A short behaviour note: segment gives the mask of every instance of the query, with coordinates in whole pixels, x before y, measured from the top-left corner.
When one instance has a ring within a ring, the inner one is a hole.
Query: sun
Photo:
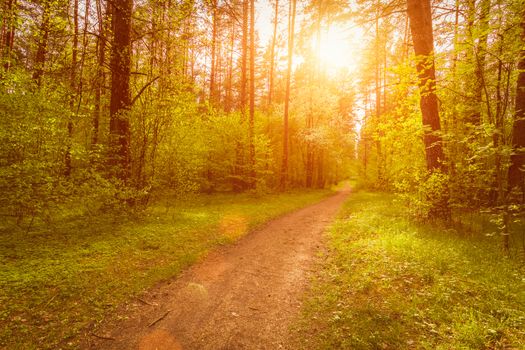
[[[329,29],[322,32],[320,42],[319,59],[326,70],[335,72],[344,69],[351,71],[356,71],[359,67],[359,53],[362,43],[360,42],[361,34],[358,28],[343,27],[338,25],[333,24]],[[312,41],[315,48],[317,40],[315,38]]]

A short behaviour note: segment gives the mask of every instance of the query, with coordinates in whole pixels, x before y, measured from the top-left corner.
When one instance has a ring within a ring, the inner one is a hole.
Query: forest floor
[[[108,210],[97,212],[89,216],[77,216],[75,208],[68,209],[46,221],[35,220],[31,228],[17,226],[5,220],[0,220],[0,349],[18,350],[49,349],[77,349],[83,333],[89,328],[93,334],[84,335],[91,339],[96,338],[97,326],[111,315],[119,315],[118,308],[125,303],[148,301],[149,295],[136,299],[140,294],[164,280],[169,280],[205,257],[210,251],[228,245],[279,216],[318,202],[334,193],[330,190],[313,190],[274,194],[258,194],[254,193],[198,195],[181,200],[166,196],[158,199],[143,212],[133,213]]]
[[[312,350],[335,349],[363,350],[374,349],[480,349],[525,350],[525,270],[519,230],[511,241],[515,250],[507,257],[501,250],[501,236],[491,233],[494,228],[486,225],[483,231],[470,230],[476,226],[416,221],[408,215],[403,200],[391,194],[354,191],[327,233],[326,254],[303,303],[302,315],[294,330],[299,336],[296,349]]]
[[[93,349],[186,349],[288,349],[290,327],[300,313],[301,301],[322,245],[324,228],[333,220],[348,194],[346,190],[334,196],[270,222],[262,228],[252,232],[233,245],[215,251],[174,280],[165,282],[144,293],[137,302],[125,305],[118,309],[110,322],[103,324],[86,337],[82,348]]]

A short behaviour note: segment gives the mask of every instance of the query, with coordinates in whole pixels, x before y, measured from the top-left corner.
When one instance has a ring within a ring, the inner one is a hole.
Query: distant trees
[[[345,177],[349,169],[344,160],[353,158],[351,129],[347,127],[331,130],[333,125],[351,117],[337,108],[339,96],[347,94],[331,87],[318,97],[326,105],[308,116],[317,123],[306,123],[300,96],[311,82],[302,80],[303,65],[287,64],[286,47],[295,52],[295,42],[305,43],[308,34],[294,30],[287,36],[288,27],[279,21],[284,18],[298,18],[295,5],[288,8],[276,1],[271,35],[262,36],[257,27],[257,2],[250,0],[186,0],[176,3],[168,1],[96,0],[53,1],[3,0],[0,16],[1,41],[0,105],[2,112],[0,158],[9,160],[0,164],[0,186],[6,190],[16,181],[19,195],[2,197],[3,214],[19,218],[21,223],[61,211],[71,198],[78,198],[78,212],[93,212],[101,208],[143,204],[160,195],[181,196],[188,192],[276,190],[280,188],[311,187],[313,179],[321,187]],[[307,152],[311,161],[316,154],[315,167],[304,159]],[[282,122],[286,111],[287,125]]]

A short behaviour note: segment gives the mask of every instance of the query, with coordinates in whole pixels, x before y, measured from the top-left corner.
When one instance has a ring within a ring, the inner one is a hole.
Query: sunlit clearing
[[[361,36],[359,30],[344,28],[340,26],[332,25],[328,31],[323,31],[321,35],[319,58],[325,69],[332,70],[346,69],[350,71],[355,71],[358,67],[358,55],[359,39]],[[317,39],[315,36],[312,41],[313,47],[317,47]]]

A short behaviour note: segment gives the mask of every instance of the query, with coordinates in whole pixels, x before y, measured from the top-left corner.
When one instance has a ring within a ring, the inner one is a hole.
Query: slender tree
[[[12,53],[14,46],[14,40],[16,28],[16,22],[17,4],[16,0],[4,0],[3,5],[3,11],[0,35],[0,56],[3,61],[4,70],[7,72],[12,64]]]
[[[71,157],[71,153],[73,130],[73,121],[77,88],[77,70],[78,62],[79,40],[79,5],[78,0],[73,0],[73,32],[72,49],[70,73],[70,86],[71,90],[70,105],[70,113],[67,124],[68,138],[68,142],[65,155],[65,175],[70,176],[72,170]]]
[[[293,58],[294,42],[294,33],[296,9],[296,0],[292,0],[290,3],[288,37],[288,56],[287,63],[286,84],[285,101],[283,123],[283,150],[280,180],[280,186],[281,190],[286,190],[288,180],[289,154],[289,109],[290,99],[291,79]]]
[[[516,87],[515,110],[512,132],[512,153],[510,159],[510,165],[508,173],[508,186],[509,190],[518,189],[521,193],[521,203],[524,203],[525,191],[525,49],[522,48],[518,65],[519,74]],[[521,24],[522,30],[521,38],[523,46],[525,42],[525,12],[522,13],[523,19]]]
[[[217,102],[216,89],[217,62],[217,35],[219,22],[218,8],[218,4],[217,0],[211,0],[212,24],[212,28],[211,51],[211,58],[210,81],[210,93],[209,91],[210,101],[213,103]]]
[[[275,52],[277,33],[278,24],[279,6],[279,0],[275,0],[275,10],[273,22],[273,32],[270,49],[270,56],[268,84],[268,107],[271,107],[273,95],[274,85],[274,81],[275,59]]]
[[[98,21],[97,52],[97,62],[95,82],[95,96],[92,126],[92,145],[98,144],[99,140],[99,128],[102,111],[102,99],[104,91],[106,78],[105,63],[106,65],[106,55],[107,37],[109,30],[109,26],[111,18],[111,6],[109,2],[106,5],[105,9],[102,8],[102,0],[96,0],[96,5]]]
[[[42,18],[39,32],[38,43],[34,65],[33,73],[32,77],[39,87],[42,81],[42,77],[44,73],[44,67],[46,62],[46,58],[48,49],[48,43],[50,27],[51,6],[48,0],[44,0],[42,3]]]
[[[254,133],[255,105],[255,61],[256,57],[255,36],[255,0],[250,0],[250,92],[249,115],[249,164],[250,178],[249,185],[252,189],[256,187],[255,158]]]
[[[132,0],[114,0],[112,23],[113,35],[111,66],[112,77],[111,88],[110,113],[110,143],[112,147],[111,151],[115,153],[110,159],[110,164],[116,167],[116,176],[123,180],[128,180],[130,173],[130,131],[129,110],[131,106],[130,80],[131,68],[131,55],[132,51],[131,42],[132,16],[132,10],[133,4]]]

